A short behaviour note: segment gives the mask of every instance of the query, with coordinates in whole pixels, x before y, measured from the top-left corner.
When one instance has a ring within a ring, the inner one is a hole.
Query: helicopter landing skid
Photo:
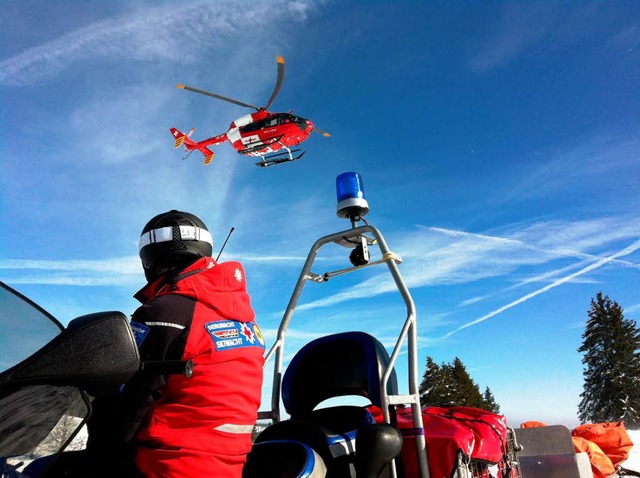
[[[305,153],[305,151],[294,157],[292,153],[300,151],[299,149],[293,150],[287,148],[287,152],[278,153],[268,156],[263,156],[261,161],[255,162],[256,165],[264,168],[282,163],[295,161],[301,158]]]

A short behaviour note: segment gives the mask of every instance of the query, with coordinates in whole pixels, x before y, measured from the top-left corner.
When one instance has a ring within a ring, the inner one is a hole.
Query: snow
[[[635,471],[640,472],[640,430],[627,430],[629,436],[634,444],[634,445],[630,452],[628,459],[620,465],[624,468]]]

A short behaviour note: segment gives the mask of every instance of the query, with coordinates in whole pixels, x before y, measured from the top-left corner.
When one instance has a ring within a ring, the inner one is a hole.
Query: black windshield
[[[0,373],[20,362],[31,355],[63,330],[62,326],[53,316],[21,294],[0,281]]]
[[[0,466],[16,466],[20,463],[26,465],[34,459],[55,454],[76,433],[78,428],[89,413],[88,402],[78,388],[70,386],[38,385],[16,386],[3,382],[0,392]],[[0,282],[0,372],[6,378],[4,372],[30,357],[64,330],[62,325],[50,314],[26,297]],[[81,436],[79,441],[74,441],[73,446],[83,446]]]

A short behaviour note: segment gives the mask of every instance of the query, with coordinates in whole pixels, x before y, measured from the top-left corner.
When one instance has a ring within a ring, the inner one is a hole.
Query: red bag
[[[401,457],[407,477],[419,476],[419,469],[415,439],[418,434],[424,433],[426,443],[429,471],[432,478],[451,477],[456,468],[458,451],[468,459],[474,447],[474,436],[472,431],[463,425],[449,419],[435,415],[423,415],[423,423],[424,429],[418,430],[414,428],[412,411],[410,407],[397,409],[397,424],[403,436],[403,447]],[[377,422],[382,422],[383,418],[381,410],[373,406],[367,407]]]
[[[418,476],[418,463],[415,436],[423,432],[425,436],[430,477],[435,478],[451,477],[456,469],[458,455],[462,455],[465,462],[471,459],[484,461],[494,464],[502,461],[506,453],[507,431],[506,419],[501,415],[470,407],[426,407],[422,408],[423,430],[418,430],[414,428],[412,411],[410,407],[397,409],[397,424],[404,437],[402,456],[406,477]],[[378,422],[383,422],[381,410],[370,405],[369,410]]]
[[[497,414],[480,409],[469,407],[454,406],[452,407],[428,407],[423,410],[423,418],[425,415],[437,415],[457,422],[472,430],[475,438],[474,448],[471,454],[471,459],[484,461],[492,463],[499,463],[504,457],[507,451],[507,426],[505,417]]]

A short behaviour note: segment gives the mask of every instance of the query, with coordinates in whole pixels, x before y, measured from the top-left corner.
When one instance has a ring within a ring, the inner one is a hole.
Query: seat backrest
[[[284,408],[293,418],[308,416],[318,404],[328,399],[341,396],[354,395],[365,397],[378,407],[382,407],[380,392],[380,381],[389,361],[389,354],[383,346],[375,337],[363,332],[356,331],[335,334],[319,338],[305,345],[294,357],[287,368],[282,383],[282,396]],[[387,394],[398,394],[397,379],[393,370],[387,385]]]

